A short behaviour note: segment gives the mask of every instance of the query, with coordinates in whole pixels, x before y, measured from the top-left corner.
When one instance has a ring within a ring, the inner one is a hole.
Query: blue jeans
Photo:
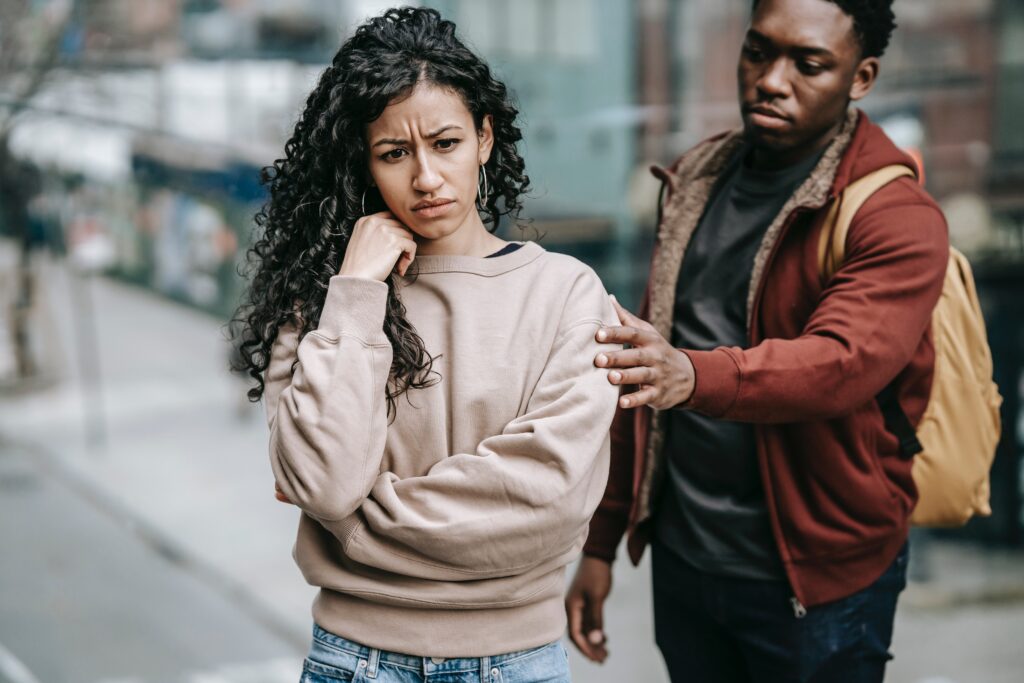
[[[312,649],[305,661],[300,683],[570,683],[570,675],[567,654],[560,641],[532,649],[480,658],[440,658],[420,657],[385,651],[367,647],[328,632],[314,624]]]
[[[809,608],[801,618],[787,582],[749,580],[721,577],[699,572],[656,540],[652,547],[655,626],[656,640],[673,681],[713,681],[717,683],[882,683],[888,660],[898,594],[905,588],[909,548],[905,546],[888,570],[870,586],[848,597],[826,604]]]

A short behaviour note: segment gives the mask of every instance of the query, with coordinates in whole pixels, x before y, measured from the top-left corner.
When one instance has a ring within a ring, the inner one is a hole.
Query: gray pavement
[[[22,391],[0,391],[0,534],[0,681],[31,681],[25,670],[40,682],[294,681],[309,632],[312,590],[303,582],[290,557],[297,512],[273,500],[262,410],[238,401],[243,387],[225,372],[227,356],[219,322],[144,291],[106,279],[83,280],[56,263],[43,264],[45,300],[34,317],[52,380]],[[898,683],[1000,683],[1024,680],[1024,654],[1018,644],[1024,629],[1024,556],[933,543],[928,552],[933,581],[909,589],[897,621],[894,662],[888,680]],[[653,642],[648,569],[616,563],[614,591],[606,615],[612,657],[600,668],[570,654],[576,681],[658,683],[668,680]],[[98,353],[89,354],[88,330],[79,316],[84,293],[92,301]],[[99,386],[82,385],[95,375]]]
[[[17,548],[0,563],[0,602],[4,607],[0,627],[0,639],[8,660],[14,657],[39,681],[193,681],[204,675],[224,681],[253,681],[251,677],[240,678],[228,663],[242,662],[263,672],[263,681],[295,680],[299,664],[294,647],[261,610],[241,600],[231,587],[194,565],[170,543],[132,522],[132,516],[123,514],[41,454],[28,452],[8,442],[0,445],[0,534],[6,548]]]

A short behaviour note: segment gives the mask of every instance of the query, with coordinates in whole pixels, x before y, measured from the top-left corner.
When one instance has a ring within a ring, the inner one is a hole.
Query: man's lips
[[[784,113],[772,107],[761,105],[745,106],[746,113],[759,115],[763,117],[779,119],[785,121],[789,121],[790,117]]]
[[[780,130],[788,127],[791,123],[791,118],[779,111],[770,107],[756,105],[745,108],[746,117],[749,124],[761,129],[773,129]]]

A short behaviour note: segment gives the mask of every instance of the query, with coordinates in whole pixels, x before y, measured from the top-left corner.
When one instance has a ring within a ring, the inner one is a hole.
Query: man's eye
[[[458,144],[459,140],[455,138],[451,138],[447,139],[442,139],[437,141],[436,145],[439,149],[446,150],[454,148]]]
[[[799,62],[799,68],[802,73],[809,75],[816,75],[822,73],[825,67],[821,64],[810,62]]]
[[[756,47],[752,46],[744,46],[743,50],[745,55],[749,60],[754,61],[760,61],[764,58],[764,54],[762,50]]]

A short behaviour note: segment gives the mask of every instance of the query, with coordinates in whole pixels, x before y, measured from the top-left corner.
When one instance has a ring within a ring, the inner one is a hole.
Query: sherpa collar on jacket
[[[658,231],[649,287],[649,322],[666,339],[670,338],[678,276],[687,247],[700,222],[715,186],[744,141],[743,130],[737,129],[707,141],[682,157],[672,169],[654,171],[667,185],[667,195]],[[784,205],[765,233],[755,257],[748,290],[747,305],[748,330],[752,324],[755,300],[762,283],[769,260],[791,215],[798,209],[820,210],[837,194],[837,172],[858,126],[859,110],[851,108],[842,127],[807,178]],[[645,460],[645,470],[639,493],[639,523],[651,515],[651,496],[661,476],[665,424],[663,411],[654,411]]]

